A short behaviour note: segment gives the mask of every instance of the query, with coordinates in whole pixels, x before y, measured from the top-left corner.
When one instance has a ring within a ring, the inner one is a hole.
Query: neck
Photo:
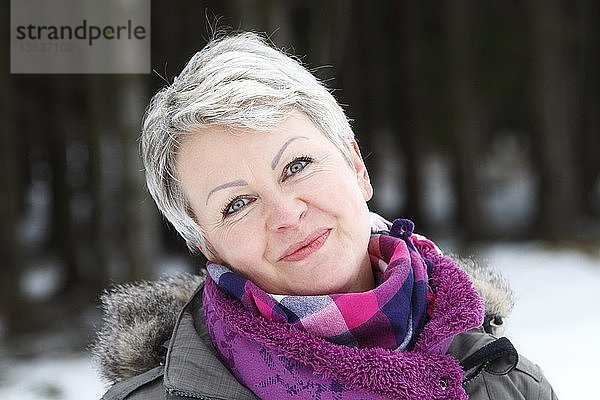
[[[361,262],[361,266],[360,271],[355,280],[351,282],[347,290],[344,290],[345,293],[354,293],[365,292],[374,289],[376,285],[375,279],[373,271],[368,253],[366,253]]]

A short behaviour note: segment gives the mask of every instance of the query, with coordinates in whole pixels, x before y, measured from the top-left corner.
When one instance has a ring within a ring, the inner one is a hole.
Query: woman
[[[367,203],[374,192],[353,133],[341,108],[324,86],[296,61],[264,43],[254,33],[216,39],[193,57],[173,83],[154,96],[146,115],[142,137],[142,150],[149,190],[159,208],[195,252],[199,250],[209,259],[205,279],[184,275],[157,282],[117,288],[104,295],[106,322],[94,349],[104,377],[114,383],[104,399],[252,399],[256,398],[377,399],[556,398],[538,367],[517,354],[507,339],[497,339],[484,331],[498,330],[512,303],[503,280],[487,269],[471,265],[471,278],[429,240],[414,233],[412,221],[399,219],[392,224],[369,211]]]

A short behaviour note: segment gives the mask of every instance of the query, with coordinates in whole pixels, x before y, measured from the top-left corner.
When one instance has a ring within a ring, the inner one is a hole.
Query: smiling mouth
[[[295,261],[300,261],[310,256],[322,247],[330,235],[331,229],[320,229],[311,234],[305,239],[288,247],[283,256],[278,261],[286,261],[290,262]]]

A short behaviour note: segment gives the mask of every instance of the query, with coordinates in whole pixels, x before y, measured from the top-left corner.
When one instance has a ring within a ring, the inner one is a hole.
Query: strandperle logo
[[[11,42],[11,73],[22,74],[71,74],[92,73],[96,74],[129,73],[150,73],[150,0],[11,0],[10,38]]]
[[[141,40],[146,38],[146,30],[144,26],[138,25],[134,26],[131,19],[127,20],[127,24],[114,26],[108,25],[103,27],[92,25],[88,25],[88,21],[84,19],[81,25],[75,27],[69,26],[54,26],[36,25],[30,24],[26,26],[21,25],[16,27],[16,38],[19,40],[47,40],[51,41],[62,40],[70,40],[74,39],[85,40],[91,46],[95,40],[101,39],[110,40],[119,40],[123,39],[130,40],[134,39]]]

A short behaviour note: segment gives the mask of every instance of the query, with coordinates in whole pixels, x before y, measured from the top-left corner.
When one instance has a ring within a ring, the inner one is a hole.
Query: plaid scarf
[[[364,292],[309,296],[295,296],[273,295],[262,290],[251,281],[233,272],[223,265],[209,263],[207,280],[211,279],[224,292],[241,302],[246,309],[261,315],[269,321],[288,323],[333,343],[354,347],[370,348],[375,347],[397,350],[411,349],[426,322],[428,306],[433,303],[434,296],[428,284],[428,268],[430,264],[416,249],[413,241],[426,242],[435,248],[433,243],[413,233],[414,224],[410,220],[397,219],[388,231],[381,231],[372,235],[368,246],[368,250],[374,275],[378,284],[374,289]]]

